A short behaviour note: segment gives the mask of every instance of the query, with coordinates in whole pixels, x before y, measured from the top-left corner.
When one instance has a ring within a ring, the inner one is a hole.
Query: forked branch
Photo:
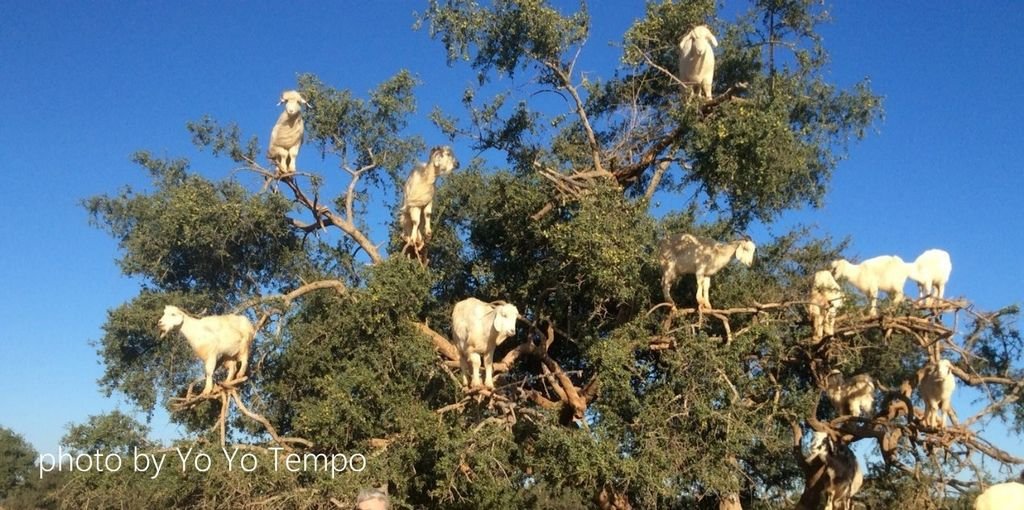
[[[219,430],[221,446],[226,446],[226,422],[229,415],[230,405],[232,401],[242,414],[261,424],[274,442],[280,445],[285,449],[291,451],[294,445],[299,445],[307,448],[312,447],[313,443],[305,439],[297,437],[287,437],[279,435],[275,427],[263,416],[250,410],[243,402],[238,391],[238,385],[246,379],[244,377],[236,380],[219,383],[215,392],[193,395],[194,381],[188,388],[185,397],[169,399],[172,412],[178,412],[192,408],[202,402],[213,400],[220,400],[221,406],[217,422],[214,426]]]

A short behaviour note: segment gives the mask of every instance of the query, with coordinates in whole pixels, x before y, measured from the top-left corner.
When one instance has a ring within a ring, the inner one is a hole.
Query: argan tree
[[[815,508],[823,502],[823,470],[805,461],[806,434],[814,429],[868,454],[867,483],[858,498],[874,507],[953,507],[997,466],[1023,462],[984,438],[982,421],[997,415],[1018,428],[1024,413],[1015,308],[981,313],[960,299],[931,308],[892,302],[879,318],[868,318],[853,294],[841,311],[835,335],[814,343],[804,308],[813,273],[840,256],[844,245],[802,229],[760,240],[752,267],[730,266],[713,277],[713,311],[693,310],[693,280],[685,277],[674,290],[679,309],[663,303],[655,248],[665,235],[682,231],[724,240],[742,235],[753,222],[771,224],[784,210],[819,205],[850,143],[864,136],[882,112],[866,80],[846,90],[827,81],[828,55],[816,30],[828,14],[811,0],[756,1],[736,19],[723,19],[712,1],[652,2],[622,37],[620,65],[603,76],[578,73],[575,63],[589,51],[586,3],[569,13],[540,0],[431,1],[417,17],[421,30],[447,50],[449,66],[474,70],[478,80],[463,92],[463,111],[434,111],[430,118],[451,140],[425,140],[406,129],[415,110],[416,79],[402,70],[363,97],[302,74],[296,87],[314,107],[306,112],[306,146],[295,174],[278,175],[263,154],[264,141],[244,138],[241,127],[205,118],[187,126],[196,145],[251,173],[215,182],[182,160],[159,159],[141,151],[134,159],[152,176],[152,187],[87,199],[94,222],[119,240],[123,272],[143,281],[139,296],[110,312],[98,345],[106,370],[100,385],[122,394],[146,411],[164,405],[190,433],[180,444],[213,450],[240,445],[264,459],[252,474],[218,464],[208,473],[174,471],[155,481],[129,474],[119,487],[81,481],[103,475],[82,473],[61,495],[69,507],[117,501],[116,490],[147,499],[150,506],[332,508],[349,504],[359,488],[385,486],[400,508],[716,508],[722,498],[738,496],[745,508]],[[181,338],[158,339],[155,323],[167,303],[201,314],[245,312],[260,326],[247,380],[206,399],[188,391],[201,369]],[[515,303],[522,314],[517,333],[494,356],[499,385],[492,391],[464,388],[457,376],[459,354],[449,337],[452,304],[469,296]],[[429,146],[452,143],[464,165],[441,182],[434,204],[435,228],[422,262],[402,256],[396,209],[404,177]],[[927,427],[914,388],[927,361],[952,359],[960,388],[975,386],[984,409],[945,428]],[[720,42],[713,98],[697,98],[674,76],[678,38],[698,23],[710,25]],[[831,371],[871,375],[880,385],[874,416],[842,416],[821,394]],[[366,454],[366,469],[344,473],[274,470],[273,457],[283,451],[304,454]],[[369,228],[382,217],[395,220],[387,233]],[[654,201],[671,210],[655,216]]]

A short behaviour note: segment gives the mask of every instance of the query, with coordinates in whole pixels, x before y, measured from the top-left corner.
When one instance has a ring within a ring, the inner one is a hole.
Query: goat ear
[[[687,35],[683,37],[679,44],[679,47],[682,55],[688,55],[691,53],[693,44],[693,39],[692,35],[688,33]]]
[[[718,46],[718,42],[714,35],[709,32],[707,34],[707,39],[709,42],[713,47],[717,47]]]
[[[495,330],[503,333],[514,334],[515,330],[516,320],[516,316],[511,316],[501,313],[495,309],[493,326]]]

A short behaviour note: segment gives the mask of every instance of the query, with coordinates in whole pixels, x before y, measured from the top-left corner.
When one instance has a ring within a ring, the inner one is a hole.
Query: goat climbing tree
[[[260,324],[247,381],[213,398],[191,399],[172,413],[196,446],[240,445],[257,455],[272,456],[275,443],[318,454],[363,453],[367,469],[339,476],[271,470],[269,460],[254,474],[217,466],[201,478],[178,472],[152,481],[126,475],[118,484],[91,484],[92,473],[75,474],[61,491],[62,501],[103,506],[127,500],[155,506],[332,508],[362,488],[386,485],[396,503],[416,508],[716,508],[719,500],[737,494],[746,508],[783,508],[820,498],[820,477],[803,461],[802,436],[815,429],[874,453],[860,500],[873,507],[955,506],[988,471],[1022,462],[986,437],[979,424],[997,414],[1018,428],[1024,418],[1015,307],[986,313],[959,299],[931,308],[900,303],[869,319],[855,302],[842,309],[834,336],[814,343],[804,308],[814,274],[845,248],[802,228],[759,241],[753,267],[728,267],[713,277],[714,311],[663,307],[655,248],[665,233],[685,231],[719,239],[741,234],[753,220],[771,224],[783,210],[820,203],[846,144],[860,137],[880,115],[880,101],[864,82],[845,90],[826,81],[828,57],[815,28],[825,15],[814,1],[756,2],[751,12],[735,21],[719,18],[715,2],[653,3],[623,36],[620,66],[603,77],[578,72],[576,60],[587,53],[590,19],[585,9],[567,15],[540,0],[499,0],[487,6],[461,1],[431,1],[418,19],[422,30],[446,49],[450,64],[479,78],[463,92],[465,111],[431,114],[451,145],[464,166],[438,185],[427,267],[402,256],[396,211],[404,178],[416,160],[426,158],[427,141],[406,132],[415,108],[416,79],[402,71],[362,98],[303,74],[295,86],[314,108],[305,112],[306,142],[296,173],[281,177],[271,170],[260,139],[244,139],[242,127],[205,118],[188,126],[194,142],[245,172],[214,182],[182,160],[134,157],[152,176],[152,190],[93,197],[85,202],[94,222],[120,241],[122,271],[145,282],[137,297],[110,312],[98,347],[106,369],[100,384],[147,410],[178,402],[200,370],[184,342],[160,342],[153,325],[168,302],[199,313],[247,312]],[[514,303],[522,313],[519,330],[495,355],[496,389],[467,391],[457,378],[458,352],[449,339],[451,305],[468,296]],[[939,354],[954,361],[960,387],[977,387],[983,408],[946,429],[924,427],[914,392],[918,369]],[[709,101],[689,96],[672,74],[677,36],[701,22],[714,26],[720,42],[714,94]],[[838,416],[820,393],[832,369],[848,374],[869,373],[884,387],[875,417]],[[694,293],[691,278],[676,286],[681,308]],[[674,205],[666,215],[652,215],[653,200]],[[386,233],[370,228],[380,217],[394,220]],[[542,91],[554,91],[565,103],[554,107]]]

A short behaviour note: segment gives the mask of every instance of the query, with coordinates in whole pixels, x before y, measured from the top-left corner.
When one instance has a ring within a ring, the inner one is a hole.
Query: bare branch
[[[672,161],[668,160],[665,160],[658,163],[656,167],[653,175],[644,194],[644,200],[649,202],[652,199],[653,195],[657,189],[663,176],[670,166]]]
[[[235,307],[234,314],[261,304],[274,301],[282,301],[285,307],[290,307],[294,300],[312,291],[326,289],[335,289],[339,294],[343,294],[347,293],[347,289],[344,283],[339,280],[320,280],[302,286],[285,294],[278,294],[254,298],[244,302]]]
[[[205,394],[193,395],[192,390],[195,383],[189,386],[185,398],[171,398],[170,407],[172,411],[177,412],[194,407],[201,402],[211,400],[218,400],[222,403],[217,422],[213,426],[219,430],[221,447],[226,444],[226,423],[229,413],[229,403],[233,401],[241,413],[261,424],[274,441],[287,450],[292,450],[292,445],[300,445],[306,447],[312,447],[313,443],[305,439],[296,437],[283,437],[278,434],[275,428],[265,417],[252,411],[242,402],[237,386],[247,378],[244,377],[236,380],[218,384],[217,391]]]
[[[682,81],[676,74],[661,66],[657,64],[652,60],[647,52],[641,52],[644,59],[648,65],[657,70],[661,72],[661,73],[677,83],[681,87],[685,87],[689,85],[693,85]]]
[[[593,128],[590,123],[584,104],[576,88],[571,81],[571,68],[567,71],[563,69],[559,64],[545,60],[542,64],[552,71],[559,79],[563,88],[571,95],[575,105],[575,110],[584,128],[587,139],[591,152],[594,168],[599,174],[610,177],[612,176],[604,169],[601,154],[601,148],[598,142]]]
[[[291,174],[280,178],[291,190],[296,201],[311,212],[315,220],[315,224],[324,227],[333,225],[339,228],[358,244],[367,254],[375,265],[383,260],[375,244],[358,229],[351,214],[346,218],[333,211],[328,207],[318,203],[316,199],[310,199],[298,184],[296,180]],[[350,206],[349,200],[353,198],[355,182],[360,174],[356,173],[349,185],[349,193],[346,199],[346,207]],[[300,228],[307,231],[308,225]],[[346,212],[351,213],[351,209]]]
[[[298,444],[308,448],[313,446],[313,443],[305,439],[296,437],[285,437],[279,436],[276,430],[270,422],[266,418],[259,414],[250,411],[244,404],[238,394],[234,389],[230,395],[238,408],[243,414],[263,425],[274,441],[281,445],[285,450],[292,450],[291,444]]]

